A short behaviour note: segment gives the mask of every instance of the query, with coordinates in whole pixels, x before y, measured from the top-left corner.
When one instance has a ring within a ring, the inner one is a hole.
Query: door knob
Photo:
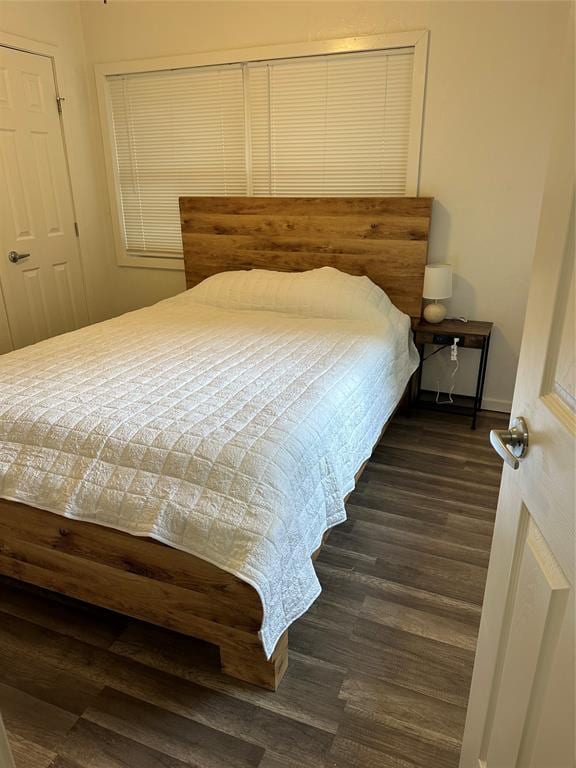
[[[508,430],[490,430],[490,443],[502,459],[515,470],[519,468],[519,459],[523,458],[528,448],[529,436],[527,424],[523,418],[519,417],[513,420]]]
[[[8,254],[8,258],[11,263],[17,263],[20,261],[30,257],[30,253],[24,254],[20,254],[15,251],[10,251]]]

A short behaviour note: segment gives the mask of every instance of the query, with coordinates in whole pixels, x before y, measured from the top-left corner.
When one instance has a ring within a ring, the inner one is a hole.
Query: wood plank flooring
[[[263,691],[221,675],[216,647],[7,580],[0,581],[0,707],[19,768],[378,768],[453,768],[458,763],[501,471],[500,461],[488,445],[487,430],[507,423],[503,415],[482,413],[476,433],[469,430],[469,420],[449,414],[422,413],[396,417],[376,450],[348,504],[349,520],[333,531],[315,565],[324,588],[320,598],[290,630],[290,668],[277,694]]]

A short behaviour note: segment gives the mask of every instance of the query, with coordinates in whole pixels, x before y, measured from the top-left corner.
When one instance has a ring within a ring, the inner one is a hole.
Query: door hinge
[[[57,107],[59,115],[60,114],[62,114],[62,102],[65,101],[65,97],[57,96],[56,99]]]
[[[79,237],[79,227],[77,222],[74,222],[74,227],[76,236]]]

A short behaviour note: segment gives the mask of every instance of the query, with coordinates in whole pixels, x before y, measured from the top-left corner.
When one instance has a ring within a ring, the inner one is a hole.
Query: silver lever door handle
[[[30,253],[24,254],[20,254],[15,251],[10,251],[8,254],[8,258],[11,263],[17,263],[22,260],[26,259],[30,257]]]
[[[509,430],[491,430],[490,435],[490,443],[502,459],[514,470],[518,469],[519,465],[519,460],[525,455],[528,448],[529,440],[529,435],[527,425],[524,419],[520,417],[514,419],[511,424]]]

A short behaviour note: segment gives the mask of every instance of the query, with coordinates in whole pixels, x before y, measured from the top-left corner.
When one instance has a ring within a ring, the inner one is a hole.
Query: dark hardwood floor
[[[470,431],[468,418],[425,412],[393,420],[348,503],[349,520],[333,531],[316,563],[324,594],[290,630],[290,668],[278,693],[269,693],[226,677],[219,672],[217,649],[201,642],[5,580],[0,583],[0,708],[13,746],[17,768],[184,768],[450,768],[457,766],[475,650],[501,467],[486,438],[489,428],[507,423],[500,414],[482,414],[477,432]]]

